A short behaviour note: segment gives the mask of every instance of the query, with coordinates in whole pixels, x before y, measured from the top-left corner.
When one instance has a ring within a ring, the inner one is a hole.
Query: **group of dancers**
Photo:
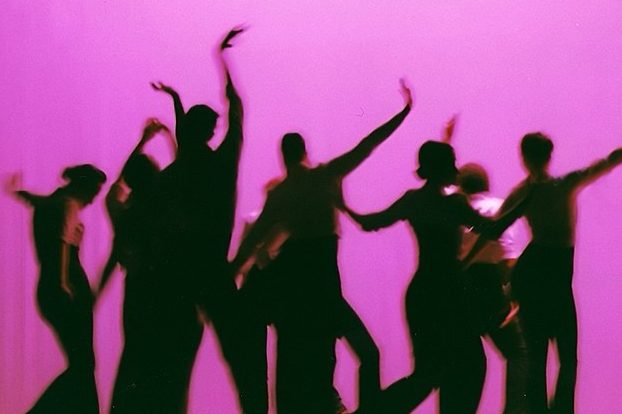
[[[234,260],[227,259],[234,221],[238,167],[243,140],[243,105],[227,68],[227,51],[243,29],[235,28],[220,43],[218,56],[226,83],[229,127],[219,148],[209,148],[219,114],[206,105],[195,105],[186,111],[176,90],[160,82],[151,86],[172,98],[177,123],[173,132],[156,119],[149,119],[138,144],[107,193],[106,204],[114,231],[113,248],[94,295],[80,263],[79,248],[84,229],[78,212],[93,202],[106,180],[106,174],[89,164],[66,168],[62,176],[68,183],[45,197],[15,187],[13,194],[33,207],[33,233],[40,273],[36,296],[40,313],[53,330],[67,358],[68,368],[48,387],[29,413],[99,413],[93,346],[93,304],[118,264],[126,271],[123,311],[124,344],[110,407],[110,413],[186,413],[191,373],[206,322],[213,326],[236,387],[241,411],[251,414],[268,412],[266,327],[273,324],[277,333],[276,407],[279,413],[337,414],[347,412],[333,384],[336,339],[347,340],[359,361],[358,413],[409,413],[433,391],[439,389],[441,413],[476,413],[487,369],[480,336],[489,335],[508,362],[504,413],[573,413],[577,365],[577,324],[572,288],[576,195],[580,189],[622,162],[622,148],[584,169],[555,178],[547,173],[554,143],[543,133],[526,134],[521,142],[522,161],[528,173],[504,201],[488,196],[488,175],[480,165],[470,163],[458,170],[451,142],[454,124],[450,121],[441,140],[425,142],[419,149],[417,173],[424,185],[407,191],[384,211],[361,215],[344,202],[340,183],[404,122],[414,106],[410,91],[402,82],[403,108],[347,152],[320,165],[310,165],[303,136],[292,131],[280,140],[285,175],[267,184],[265,205],[254,221],[249,222]],[[409,224],[418,242],[418,268],[406,292],[405,309],[415,362],[414,373],[382,389],[380,382],[380,351],[358,315],[342,294],[337,257],[339,240],[338,213],[346,213],[366,231],[377,231],[403,219]],[[506,228],[523,215],[532,232],[531,242],[518,259],[509,252]],[[171,141],[175,160],[163,170],[143,150],[146,143],[160,133]],[[554,398],[546,400],[546,356],[549,342],[555,339],[561,365]]]

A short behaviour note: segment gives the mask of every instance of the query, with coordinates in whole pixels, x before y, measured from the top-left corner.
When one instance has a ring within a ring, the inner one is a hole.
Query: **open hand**
[[[177,91],[170,86],[159,81],[157,82],[150,82],[151,87],[155,90],[164,92],[172,96],[177,95],[178,95]]]
[[[454,114],[446,124],[443,130],[442,135],[442,142],[447,143],[451,143],[455,128],[458,118],[458,114]]]
[[[3,184],[3,189],[6,195],[15,196],[22,187],[22,181],[23,173],[21,171],[10,174],[6,179]]]
[[[157,133],[161,131],[169,131],[168,127],[160,122],[157,118],[149,118],[147,121],[145,126],[143,130],[143,135],[141,141],[145,142],[151,139]]]

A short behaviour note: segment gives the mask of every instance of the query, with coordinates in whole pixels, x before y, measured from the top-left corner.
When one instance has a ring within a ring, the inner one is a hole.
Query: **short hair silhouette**
[[[304,139],[299,133],[288,133],[283,136],[281,143],[281,150],[284,161],[286,166],[298,164],[303,161],[306,155],[306,147]]]
[[[201,104],[192,106],[184,116],[183,121],[183,131],[182,138],[184,140],[183,144],[198,145],[204,144],[210,140],[213,137],[218,115],[213,109],[206,105]]]
[[[484,167],[476,163],[468,163],[460,168],[458,176],[458,184],[464,193],[469,194],[476,194],[489,191],[489,177]]]
[[[418,176],[423,179],[443,180],[452,181],[458,172],[455,166],[455,154],[453,149],[449,144],[435,141],[427,141],[419,148],[418,158],[419,166],[416,171]]]
[[[528,133],[522,138],[521,145],[521,151],[524,161],[535,168],[543,168],[550,160],[554,145],[551,139],[541,132]]]
[[[124,168],[122,173],[124,181],[126,182],[131,189],[140,189],[153,184],[159,171],[159,167],[152,158],[144,154],[136,154],[130,158]]]
[[[68,183],[65,188],[73,194],[87,203],[90,203],[98,193],[102,185],[106,180],[106,176],[104,172],[90,164],[83,164],[65,168],[62,174],[62,178],[69,182]]]

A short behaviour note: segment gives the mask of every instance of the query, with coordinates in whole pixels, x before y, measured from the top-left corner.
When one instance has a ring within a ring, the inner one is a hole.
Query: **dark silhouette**
[[[521,142],[522,161],[529,175],[511,193],[501,209],[501,214],[511,208],[527,192],[531,192],[531,200],[524,214],[532,233],[531,242],[520,257],[512,273],[513,292],[520,304],[520,312],[530,357],[528,396],[531,413],[537,414],[549,412],[573,414],[577,367],[577,327],[576,312],[572,288],[573,265],[576,219],[576,197],[581,189],[622,162],[622,148],[616,149],[605,159],[596,162],[584,169],[575,171],[560,177],[549,176],[548,169],[554,143],[544,134],[538,132],[525,135]],[[547,405],[546,378],[546,365],[548,344],[552,339],[556,341],[560,367],[554,396],[551,400],[550,409]]]
[[[485,370],[485,360],[478,332],[470,326],[466,311],[468,304],[461,279],[460,264],[457,258],[460,246],[462,226],[472,226],[479,232],[483,231],[491,238],[498,237],[515,218],[515,212],[494,224],[491,220],[481,216],[469,206],[464,196],[459,194],[445,195],[445,188],[455,182],[457,174],[454,151],[448,143],[428,141],[419,150],[419,167],[416,173],[426,181],[423,187],[408,191],[387,209],[376,214],[360,215],[350,211],[351,216],[367,231],[374,231],[391,225],[400,220],[407,220],[416,235],[419,248],[418,269],[407,291],[406,298],[406,313],[416,366],[413,374],[391,385],[383,394],[384,413],[409,413],[436,388],[440,388],[440,408],[442,413],[475,413],[479,403]]]
[[[506,360],[505,414],[515,414],[528,412],[526,392],[528,361],[527,350],[518,316],[518,305],[510,300],[508,277],[511,265],[517,257],[512,236],[509,229],[497,240],[489,240],[472,260],[471,264],[465,272],[465,277],[471,313],[479,333],[488,336]],[[460,168],[458,178],[459,189],[473,208],[485,217],[494,217],[504,201],[489,195],[489,179],[486,170],[478,164],[470,163]],[[463,255],[470,251],[479,236],[469,229],[466,228],[461,248]]]
[[[249,372],[245,339],[247,331],[235,284],[230,274],[227,258],[235,211],[238,166],[243,138],[243,109],[241,100],[233,84],[223,52],[231,46],[231,41],[244,29],[234,29],[222,40],[218,55],[226,81],[226,95],[229,105],[227,132],[221,145],[215,151],[206,144],[213,138],[218,114],[207,105],[195,105],[185,112],[179,95],[171,88],[162,84],[151,84],[154,88],[165,92],[173,98],[176,115],[176,132],[179,150],[175,161],[161,173],[158,185],[156,222],[158,236],[154,254],[154,264],[157,282],[161,289],[157,313],[161,335],[159,345],[162,355],[158,361],[159,368],[156,403],[150,402],[160,412],[185,412],[188,387],[192,366],[203,332],[202,320],[211,322],[218,337],[224,357],[230,367],[238,392],[240,405],[245,413],[265,413],[267,409],[267,387],[257,382],[254,373]]]
[[[359,406],[363,409],[371,409],[379,392],[379,354],[373,340],[356,314],[342,296],[337,260],[338,232],[336,222],[337,210],[343,205],[341,186],[342,179],[358,166],[397,129],[410,111],[412,103],[409,89],[403,86],[406,103],[404,109],[361,141],[355,148],[325,164],[312,168],[308,163],[304,139],[298,133],[288,133],[282,139],[281,148],[287,176],[270,191],[260,216],[241,244],[233,266],[238,269],[249,266],[260,251],[276,251],[280,246],[280,255],[258,277],[270,279],[265,297],[261,301],[269,304],[270,315],[278,331],[277,406],[280,413],[335,413],[341,403],[332,384],[335,363],[334,348],[336,338],[341,336],[347,339],[360,360]],[[251,274],[247,283],[253,283]]]
[[[40,273],[37,288],[37,301],[40,313],[53,330],[68,362],[66,370],[52,382],[33,407],[28,413],[100,413],[94,374],[95,362],[93,350],[93,297],[88,280],[79,260],[79,249],[84,229],[78,215],[80,210],[92,203],[106,179],[103,172],[91,165],[79,165],[64,169],[63,177],[68,183],[48,196],[37,196],[23,190],[14,192],[18,197],[34,208],[33,223],[34,240]]]
[[[141,139],[122,168],[121,174],[111,187],[106,198],[106,205],[114,232],[113,247],[99,283],[99,297],[118,263],[126,270],[123,315],[124,344],[112,397],[111,410],[116,413],[136,413],[144,410],[143,402],[149,399],[147,384],[151,382],[153,360],[159,357],[151,353],[152,342],[157,340],[158,321],[153,319],[154,311],[158,304],[153,302],[153,280],[150,251],[153,235],[151,229],[152,223],[150,219],[152,215],[154,190],[157,182],[159,167],[150,157],[142,153],[143,147],[159,132],[165,132],[168,137],[173,140],[167,127],[155,119],[149,119],[145,127]]]

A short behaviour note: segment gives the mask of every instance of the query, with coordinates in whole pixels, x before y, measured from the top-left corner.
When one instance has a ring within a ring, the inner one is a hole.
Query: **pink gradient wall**
[[[455,139],[459,162],[478,161],[490,169],[494,193],[504,196],[523,175],[517,156],[517,142],[526,131],[548,131],[557,144],[552,169],[560,173],[583,166],[622,143],[622,3],[615,1],[408,1],[181,1],[159,2],[5,0],[0,22],[1,117],[0,176],[22,170],[25,188],[43,192],[54,189],[63,165],[92,162],[114,177],[138,137],[144,119],[153,116],[172,122],[171,102],[149,89],[148,81],[162,80],[177,87],[188,106],[201,101],[221,109],[221,86],[211,52],[217,41],[231,26],[246,22],[250,27],[229,53],[247,112],[237,215],[239,225],[245,216],[262,205],[262,184],[280,173],[276,145],[284,132],[297,129],[307,137],[312,160],[319,162],[339,154],[401,107],[397,79],[405,75],[416,90],[416,108],[396,134],[345,182],[347,200],[356,210],[367,211],[383,208],[411,186],[419,185],[412,174],[415,149],[427,138],[437,137],[443,123],[455,111],[462,115]],[[622,171],[616,171],[581,194],[575,280],[580,327],[578,413],[615,413],[622,404],[622,357],[619,352],[622,341],[622,223],[620,219]],[[37,273],[30,236],[30,213],[2,194],[0,245],[0,413],[23,413],[64,364],[52,335],[37,314],[34,293]],[[344,219],[340,258],[345,293],[372,333],[382,352],[382,382],[386,385],[411,371],[410,349],[403,318],[403,294],[416,265],[416,247],[405,225],[397,225],[381,233],[364,234]],[[207,331],[192,381],[191,413],[235,413],[238,409],[211,331]],[[107,408],[122,340],[120,329],[121,277],[117,277],[96,308],[97,377],[102,406]],[[110,247],[110,230],[101,198],[83,214],[87,230],[81,258],[94,282]],[[480,413],[499,413],[503,375],[500,359],[489,349],[489,370]],[[355,407],[353,360],[347,348],[339,344],[336,383],[349,407]],[[159,142],[148,149],[165,163],[170,156]],[[431,398],[416,413],[434,413],[435,402]]]

